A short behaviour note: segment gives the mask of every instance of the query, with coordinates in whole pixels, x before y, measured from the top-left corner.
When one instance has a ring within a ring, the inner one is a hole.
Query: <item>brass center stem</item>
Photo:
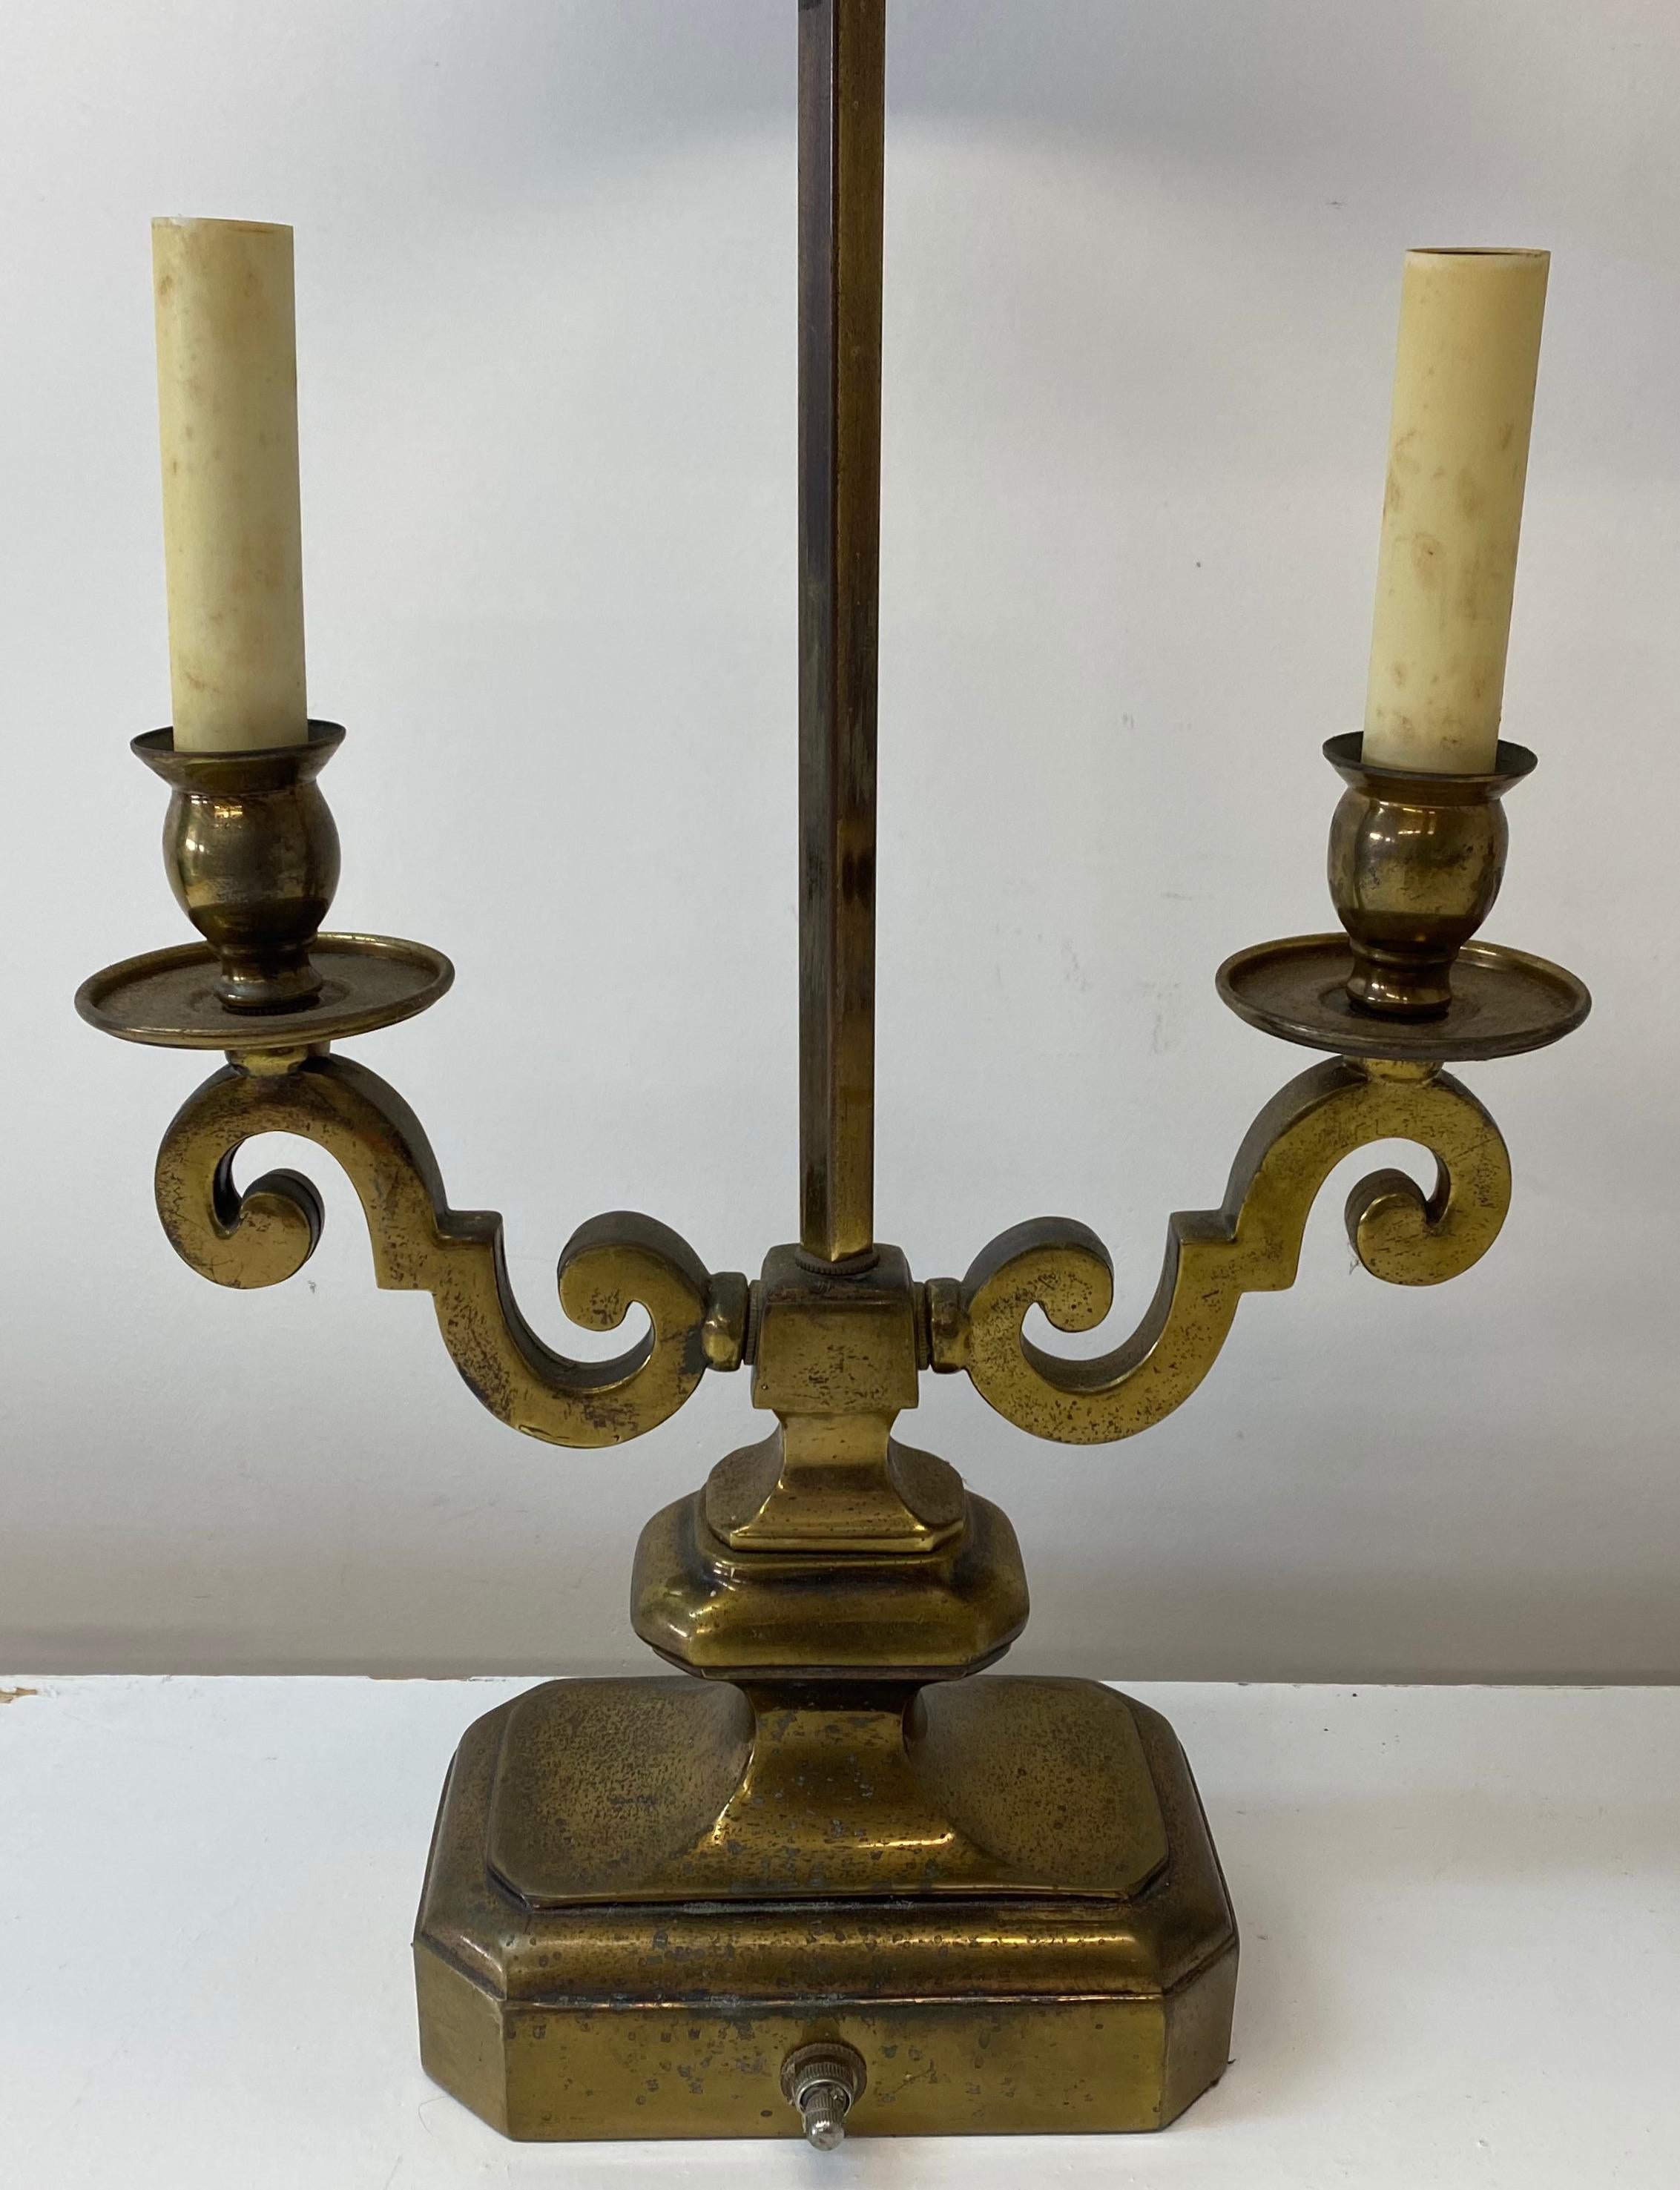
[[[808,1254],[830,1263],[867,1257],[873,1246],[874,985],[885,0],[800,0],[798,123],[800,816],[799,927],[801,1243]]]

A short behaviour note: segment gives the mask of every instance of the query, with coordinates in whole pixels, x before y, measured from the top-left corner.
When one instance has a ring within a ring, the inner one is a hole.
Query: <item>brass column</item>
[[[799,375],[800,1239],[806,1253],[831,1263],[868,1257],[873,1246],[873,1123],[877,712],[885,0],[800,0],[798,71]]]

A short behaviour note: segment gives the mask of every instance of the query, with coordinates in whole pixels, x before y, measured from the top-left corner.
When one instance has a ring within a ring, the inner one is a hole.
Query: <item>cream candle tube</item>
[[[1549,254],[1541,251],[1417,250],[1406,254],[1363,746],[1367,762],[1442,773],[1480,773],[1493,767],[1498,735]]]
[[[297,420],[292,230],[288,227],[230,220],[157,219],[152,224],[164,532],[174,737],[178,749],[233,751],[302,741],[307,736]]]

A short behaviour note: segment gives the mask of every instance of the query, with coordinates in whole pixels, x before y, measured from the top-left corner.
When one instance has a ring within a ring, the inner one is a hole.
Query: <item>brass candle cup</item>
[[[339,724],[312,721],[306,743],[240,752],[177,752],[169,728],[133,739],[131,750],[171,788],[163,833],[166,866],[174,895],[204,940],[146,952],[104,967],[80,986],[76,1007],[91,1024],[119,1038],[157,1046],[219,1050],[244,1059],[314,1047],[412,1017],[446,994],[454,977],[449,959],[427,945],[384,935],[321,933],[340,877],[339,837],[316,778],[345,738]]]
[[[175,898],[220,961],[213,991],[228,1009],[248,1013],[286,1013],[311,1004],[321,994],[324,977],[310,955],[339,880],[340,860],[338,829],[315,779],[345,737],[338,724],[311,721],[307,742],[240,752],[178,751],[168,728],[135,738],[131,750],[172,789],[162,834],[166,866]]]
[[[1536,765],[1532,752],[1501,740],[1494,769],[1475,774],[1439,774],[1365,763],[1359,732],[1329,740],[1323,751],[1348,785],[1332,817],[1329,840],[1328,877],[1334,908],[1353,945],[1354,966],[1346,984],[1348,999],[1359,1012],[1392,1019],[1427,1020],[1444,1017],[1452,1001],[1452,970],[1460,951],[1477,933],[1495,902],[1502,877],[1508,837],[1501,798]]]

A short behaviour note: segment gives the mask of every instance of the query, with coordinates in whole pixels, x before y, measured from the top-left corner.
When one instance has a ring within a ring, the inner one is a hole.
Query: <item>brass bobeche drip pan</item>
[[[1550,961],[1505,945],[1477,941],[1461,946],[1454,964],[1452,998],[1446,1011],[1433,1021],[1384,1020],[1360,1011],[1348,993],[1355,960],[1346,933],[1319,933],[1262,944],[1236,953],[1219,967],[1216,983],[1223,1001],[1246,1022],[1290,1042],[1346,1056],[1467,1062],[1519,1054],[1549,1046],[1580,1026],[1590,1012],[1591,995],[1576,976]]]

